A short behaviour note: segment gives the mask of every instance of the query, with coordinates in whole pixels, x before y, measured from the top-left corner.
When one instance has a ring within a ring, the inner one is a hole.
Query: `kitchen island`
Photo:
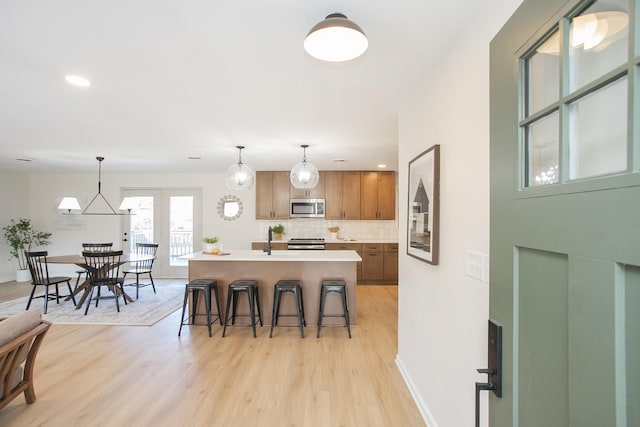
[[[231,250],[228,254],[216,255],[197,252],[180,257],[188,262],[189,280],[200,279],[217,279],[221,308],[224,313],[226,301],[228,283],[240,279],[252,279],[258,282],[262,319],[265,325],[271,325],[274,285],[278,280],[289,279],[301,279],[304,299],[305,320],[308,326],[317,324],[321,281],[325,279],[342,279],[346,282],[351,325],[356,325],[356,300],[357,264],[362,258],[353,250],[317,251],[272,250],[270,255],[263,251],[249,250]],[[292,295],[287,293],[281,300],[278,326],[297,325],[297,319],[293,317],[282,317],[283,314],[292,314],[296,312]],[[341,301],[336,294],[329,294],[325,306],[325,314],[342,313]],[[238,313],[249,313],[246,298],[240,298],[238,305]],[[322,322],[327,325],[344,324],[344,319],[327,317]],[[204,310],[204,304],[198,304],[198,311]]]

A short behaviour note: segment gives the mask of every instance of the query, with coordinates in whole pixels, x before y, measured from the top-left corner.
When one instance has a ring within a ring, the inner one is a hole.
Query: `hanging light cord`
[[[97,193],[88,204],[82,212],[82,214],[89,215],[99,215],[95,214],[87,213],[87,211],[96,199],[100,196],[107,205],[113,214],[118,215],[122,215],[117,212],[107,200],[101,192],[101,164],[104,159],[104,157],[99,156],[95,158],[99,161],[98,189]]]

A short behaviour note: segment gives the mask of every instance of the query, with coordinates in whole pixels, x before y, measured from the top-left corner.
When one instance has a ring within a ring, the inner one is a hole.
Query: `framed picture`
[[[407,254],[428,263],[438,265],[439,221],[439,192],[440,170],[439,156],[440,146],[435,144],[409,162],[408,179],[408,209]]]

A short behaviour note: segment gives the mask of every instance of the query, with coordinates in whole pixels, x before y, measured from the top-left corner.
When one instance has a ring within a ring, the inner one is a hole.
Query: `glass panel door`
[[[201,213],[202,200],[201,189],[123,189],[123,197],[128,197],[129,204],[132,208],[133,215],[123,217],[123,247],[127,251],[134,251],[137,242],[159,243],[158,251],[153,270],[155,277],[174,277],[178,278],[187,277],[187,262],[179,259],[182,255],[194,252],[194,235],[198,236],[202,234]]]

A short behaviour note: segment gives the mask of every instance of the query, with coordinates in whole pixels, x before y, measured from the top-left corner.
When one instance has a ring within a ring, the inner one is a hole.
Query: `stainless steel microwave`
[[[291,218],[325,218],[325,199],[290,199],[290,208],[289,212]]]

